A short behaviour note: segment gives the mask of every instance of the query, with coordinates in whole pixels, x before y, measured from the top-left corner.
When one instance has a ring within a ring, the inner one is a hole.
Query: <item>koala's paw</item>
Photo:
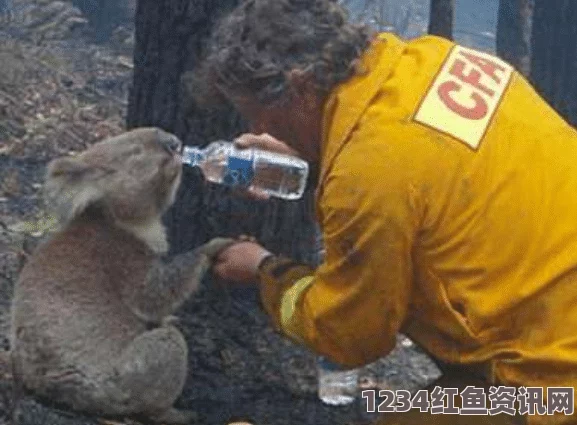
[[[198,252],[207,256],[212,260],[218,253],[227,248],[238,242],[238,240],[230,238],[223,238],[217,237],[219,238],[214,238],[208,242],[198,248]]]

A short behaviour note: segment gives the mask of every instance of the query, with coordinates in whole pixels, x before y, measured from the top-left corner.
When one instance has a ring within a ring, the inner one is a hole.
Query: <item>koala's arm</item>
[[[130,288],[125,288],[123,296],[124,300],[135,313],[144,320],[158,324],[164,318],[176,310],[198,287],[203,277],[210,267],[213,259],[220,251],[236,242],[235,240],[226,238],[216,238],[194,250],[174,256],[172,259],[156,258],[147,273],[146,278],[141,286]]]

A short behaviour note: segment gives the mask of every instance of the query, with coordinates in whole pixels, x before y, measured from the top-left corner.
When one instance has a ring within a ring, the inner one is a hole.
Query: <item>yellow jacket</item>
[[[339,86],[328,99],[325,112],[320,183],[316,208],[323,231],[326,257],[316,271],[284,259],[269,262],[261,268],[262,300],[276,327],[286,335],[343,364],[356,367],[386,355],[395,346],[395,334],[402,331],[437,358],[449,363],[477,365],[489,381],[514,386],[577,386],[577,133],[544,102],[522,76],[498,59],[429,35],[407,43],[383,33],[362,59],[364,72]]]

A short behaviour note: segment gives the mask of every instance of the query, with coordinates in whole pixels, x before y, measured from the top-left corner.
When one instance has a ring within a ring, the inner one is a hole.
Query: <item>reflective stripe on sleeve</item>
[[[303,293],[312,283],[314,279],[314,276],[305,276],[294,283],[291,287],[286,290],[281,299],[280,316],[281,326],[284,332],[299,341],[302,340],[301,339],[297,332],[292,320],[296,307],[296,305],[300,297]]]

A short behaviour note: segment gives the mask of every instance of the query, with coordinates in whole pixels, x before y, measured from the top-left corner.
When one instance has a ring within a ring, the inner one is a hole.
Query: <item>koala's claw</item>
[[[207,256],[211,259],[215,257],[218,253],[227,248],[233,245],[239,241],[231,238],[224,238],[218,237],[211,240],[198,248],[198,252]]]
[[[179,324],[180,323],[180,319],[177,316],[171,315],[164,317],[161,322],[162,326],[175,326]]]
[[[240,241],[247,242],[245,241],[252,242],[257,242],[257,240],[254,236],[246,235],[243,234],[238,237],[238,240]]]

